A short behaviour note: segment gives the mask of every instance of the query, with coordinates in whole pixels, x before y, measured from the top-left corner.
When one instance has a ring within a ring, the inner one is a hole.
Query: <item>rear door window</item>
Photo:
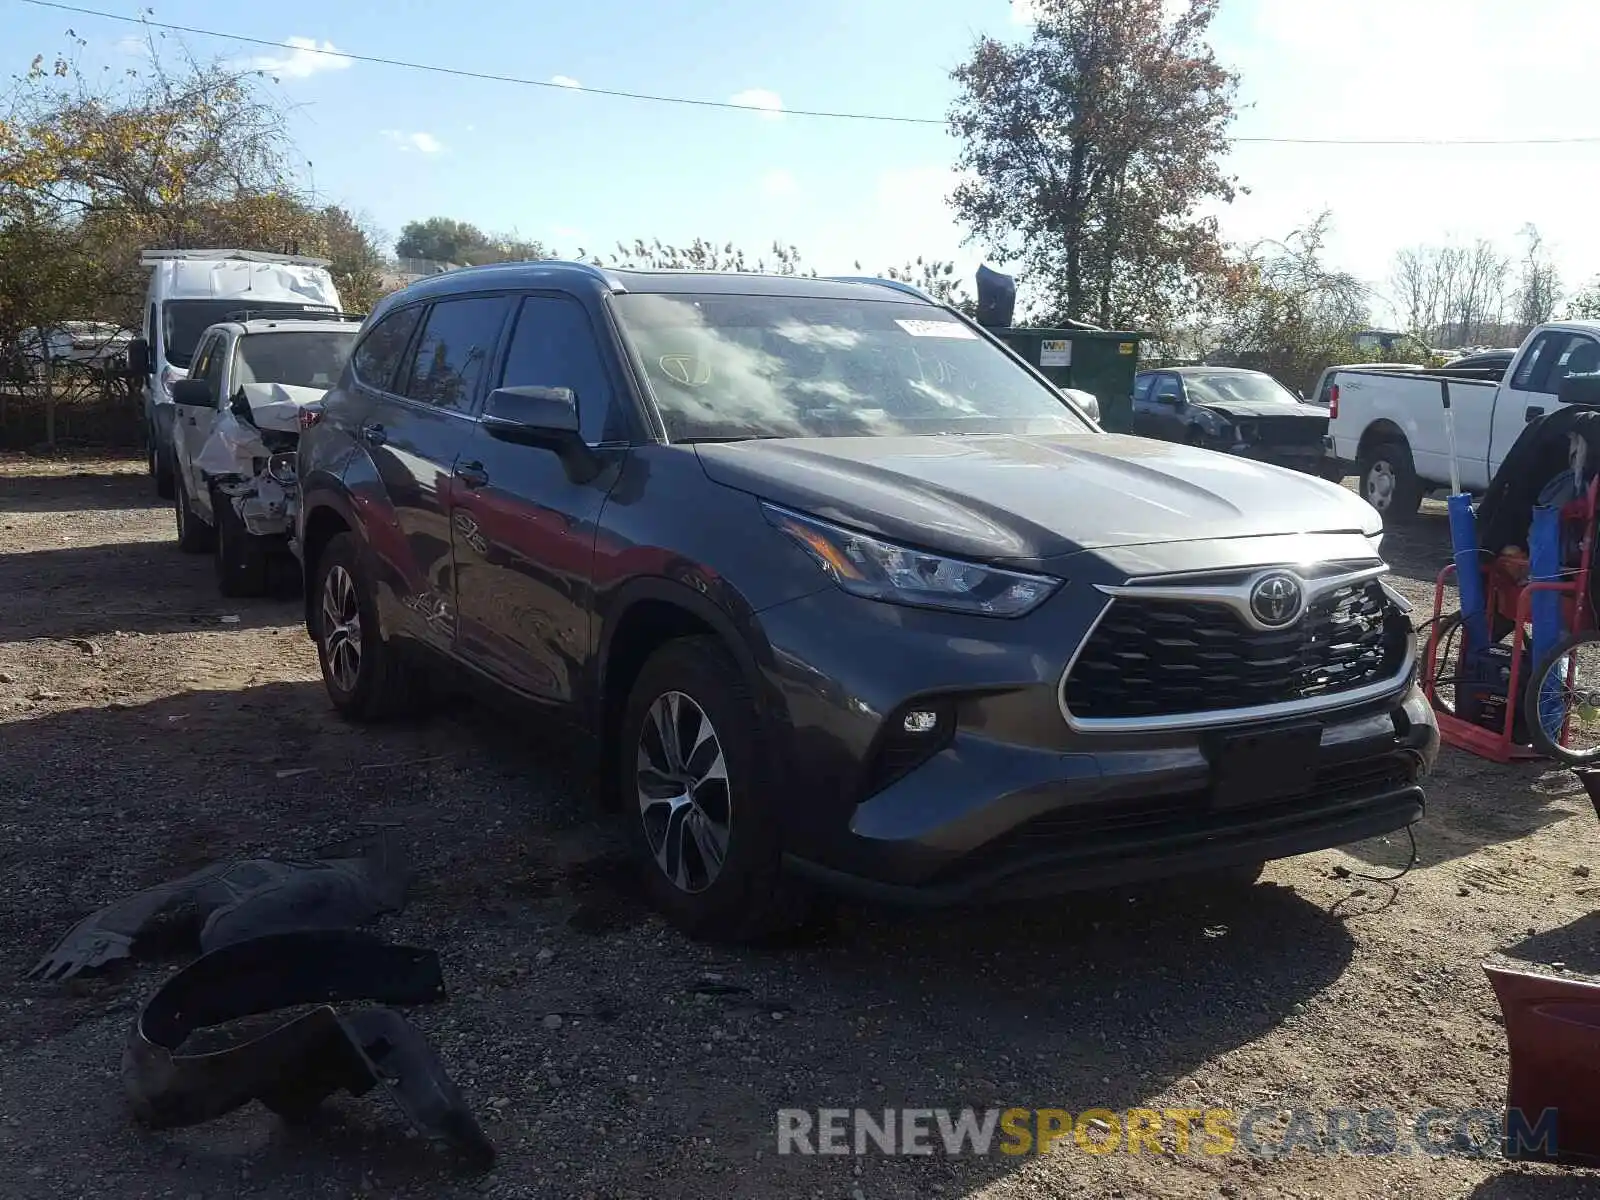
[[[365,385],[383,391],[395,391],[396,372],[401,365],[422,312],[422,306],[416,305],[389,313],[368,331],[353,355],[353,368],[356,378]]]
[[[478,398],[478,390],[492,357],[512,299],[506,296],[493,296],[441,301],[432,305],[416,343],[403,393],[408,398],[434,406],[464,412],[470,411]]]
[[[1142,375],[1136,377],[1133,394],[1134,399],[1142,401],[1149,398],[1155,378],[1155,375]]]

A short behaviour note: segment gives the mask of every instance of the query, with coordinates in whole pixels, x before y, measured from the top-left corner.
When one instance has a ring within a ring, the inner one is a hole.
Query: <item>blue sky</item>
[[[682,242],[699,235],[756,249],[779,238],[821,270],[878,269],[918,255],[955,258],[967,274],[984,253],[963,240],[944,203],[957,147],[942,128],[652,105],[565,88],[521,87],[188,36],[197,53],[273,61],[295,136],[319,195],[361,211],[392,234],[410,219],[442,214],[539,239],[566,251],[606,249],[635,235]],[[153,19],[259,37],[581,85],[798,107],[942,117],[954,93],[948,75],[980,33],[1025,37],[1025,5],[1008,0],[810,0],[787,6],[736,0],[453,0],[277,0],[271,5],[220,6],[193,0],[156,0]],[[1220,57],[1244,76],[1235,134],[1313,137],[1551,137],[1600,133],[1584,60],[1600,42],[1600,4],[1577,0],[1226,0],[1213,35]],[[1600,226],[1591,197],[1600,193],[1600,143],[1580,146],[1416,148],[1239,145],[1229,164],[1251,191],[1219,214],[1228,235],[1241,241],[1284,234],[1326,205],[1335,214],[1334,258],[1383,292],[1394,250],[1409,244],[1490,236],[1511,249],[1524,222],[1540,226],[1569,285],[1600,274]],[[131,26],[0,0],[0,66],[20,71],[34,53],[59,49],[68,26],[87,39],[90,64],[136,62]],[[135,16],[129,0],[87,0],[87,6]]]

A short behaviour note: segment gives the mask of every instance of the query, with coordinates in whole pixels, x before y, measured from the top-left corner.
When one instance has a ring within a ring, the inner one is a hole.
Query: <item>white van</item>
[[[202,333],[218,322],[252,316],[339,312],[341,302],[325,259],[232,249],[144,250],[140,263],[152,269],[140,336],[129,346],[129,368],[142,392],[148,467],[161,498],[173,497],[173,384],[186,377]]]

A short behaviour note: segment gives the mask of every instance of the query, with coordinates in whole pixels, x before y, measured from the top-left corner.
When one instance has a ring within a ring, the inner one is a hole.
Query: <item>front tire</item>
[[[219,590],[223,596],[232,598],[261,596],[267,592],[269,559],[258,540],[251,535],[233,506],[231,498],[214,486],[210,494],[216,533],[214,562]]]
[[[327,543],[313,568],[315,583],[312,617],[316,644],[326,690],[334,708],[347,718],[360,722],[378,721],[415,710],[420,701],[421,687],[395,647],[382,636],[371,577],[355,534],[341,533]]]
[[[660,912],[691,937],[747,942],[803,922],[807,906],[803,888],[781,876],[777,820],[771,806],[777,787],[762,724],[742,671],[718,638],[705,636],[670,641],[645,662],[623,710],[617,764],[622,805],[647,892]]]
[[[1417,476],[1408,446],[1403,441],[1384,441],[1376,444],[1363,452],[1358,466],[1362,497],[1384,518],[1385,524],[1401,524],[1413,520],[1418,512],[1424,491],[1423,483]]]
[[[182,553],[197,554],[205,553],[213,548],[215,537],[214,528],[203,521],[193,510],[186,487],[181,479],[174,479],[171,497],[173,502],[177,545]]]

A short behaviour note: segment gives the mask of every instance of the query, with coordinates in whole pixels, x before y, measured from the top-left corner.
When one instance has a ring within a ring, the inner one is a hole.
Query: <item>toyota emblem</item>
[[[1276,628],[1290,625],[1300,616],[1303,600],[1303,587],[1298,579],[1286,573],[1277,573],[1264,576],[1257,580],[1250,593],[1250,610],[1262,625]]]

